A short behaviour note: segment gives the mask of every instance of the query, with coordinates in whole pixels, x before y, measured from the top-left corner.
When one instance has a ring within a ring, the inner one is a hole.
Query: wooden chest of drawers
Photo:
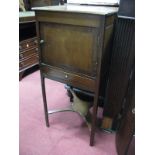
[[[22,41],[21,43],[20,41],[19,59],[19,67],[20,71],[21,71],[33,66],[34,65],[38,64],[38,46],[37,39],[36,37],[31,39],[30,39]]]
[[[36,35],[35,19],[34,12],[23,12],[20,18],[20,26],[19,24],[20,30],[20,34],[19,51],[19,71],[20,79],[21,79],[24,72],[25,71],[30,68],[38,64],[38,41]]]

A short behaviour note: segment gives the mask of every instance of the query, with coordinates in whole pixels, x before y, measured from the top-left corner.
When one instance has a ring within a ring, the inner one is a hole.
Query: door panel
[[[74,72],[79,72],[87,75],[94,76],[95,76],[96,72],[97,52],[97,32],[96,28],[82,27],[78,26],[54,24],[55,23],[40,23],[40,30],[41,34],[40,35],[42,40],[44,40],[44,43],[41,48],[42,51],[41,60],[42,63],[49,64],[52,66],[56,66],[60,68],[67,69],[68,69]]]

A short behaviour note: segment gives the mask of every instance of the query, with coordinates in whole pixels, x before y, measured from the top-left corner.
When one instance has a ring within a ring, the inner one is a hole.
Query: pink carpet
[[[50,126],[48,129],[45,125],[44,115],[43,110],[43,104],[41,91],[40,76],[39,71],[37,71],[24,78],[20,81],[20,138],[20,147],[19,154],[22,155],[117,155],[115,145],[115,134],[111,134],[100,132],[102,131],[97,131],[95,138],[95,146],[90,148],[89,143],[89,132],[87,127],[83,121],[78,114],[70,112],[60,113],[54,114],[49,116],[50,122]],[[47,99],[49,108],[64,107],[68,104],[69,100],[68,95],[67,97],[66,91],[63,84],[47,79],[46,81]]]

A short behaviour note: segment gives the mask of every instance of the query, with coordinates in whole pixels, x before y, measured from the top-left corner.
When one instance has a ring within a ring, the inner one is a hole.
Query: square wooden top
[[[32,10],[37,11],[45,11],[60,12],[65,12],[80,13],[90,14],[103,15],[107,15],[115,13],[117,13],[118,9],[118,7],[112,7],[98,6],[82,5],[64,4],[66,5],[52,6],[38,7],[32,8]]]

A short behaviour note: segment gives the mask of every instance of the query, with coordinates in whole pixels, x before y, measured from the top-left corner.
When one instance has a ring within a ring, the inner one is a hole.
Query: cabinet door
[[[41,40],[44,40],[44,44],[41,47],[41,62],[48,65],[53,66],[71,71],[78,73],[81,73],[89,76],[95,76],[96,72],[97,56],[97,29],[95,28],[81,26],[71,25],[48,23],[40,23],[40,36]]]

